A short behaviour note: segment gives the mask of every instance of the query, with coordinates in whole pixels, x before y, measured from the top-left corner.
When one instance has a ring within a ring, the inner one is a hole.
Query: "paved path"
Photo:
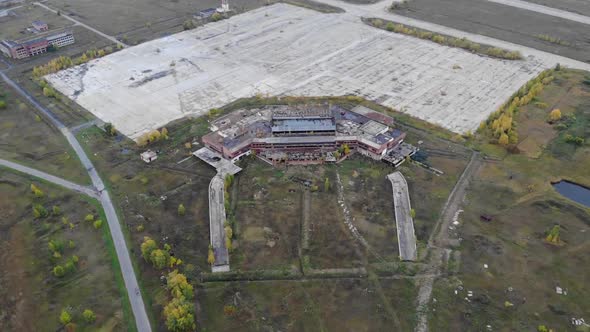
[[[36,101],[35,98],[8,77],[4,72],[0,72],[0,77],[40,112],[50,120],[54,126],[60,130],[79,158],[81,162],[86,169],[92,181],[94,189],[99,193],[99,199],[105,213],[119,262],[138,331],[145,332],[151,332],[151,327],[135,274],[125,239],[120,224],[118,217],[109,195],[99,175],[76,138],[68,128],[51,112]]]
[[[16,163],[6,160],[0,158],[0,166],[2,166],[13,169],[22,173],[28,174],[47,181],[56,184],[65,188],[73,190],[77,192],[94,198],[99,200],[99,193],[92,187],[87,186],[83,186],[41,171]]]
[[[427,30],[459,38],[465,37],[474,42],[512,50],[519,51],[525,56],[533,56],[543,61],[548,68],[553,66],[558,63],[570,68],[585,70],[590,71],[590,64],[558,55],[542,51],[532,48],[489,37],[469,32],[462,31],[433,23],[407,17],[389,12],[388,8],[392,2],[386,0],[370,5],[359,5],[348,3],[338,0],[315,0],[319,2],[342,8],[349,14],[358,18],[363,17],[374,17],[389,20]],[[329,14],[333,16],[339,14]]]
[[[543,14],[561,18],[568,20],[590,25],[590,17],[582,15],[567,11],[545,6],[537,4],[519,0],[487,0],[487,1],[496,3],[504,5],[536,12]]]
[[[393,192],[393,198],[395,210],[395,220],[396,224],[400,259],[403,261],[413,261],[417,260],[416,236],[415,235],[413,219],[411,215],[411,208],[408,185],[403,175],[399,172],[395,172],[386,176],[391,181]]]
[[[104,33],[98,30],[67,15],[61,12],[60,11],[60,15],[65,18],[73,22],[77,25],[79,25],[105,38],[110,40],[115,43],[118,44],[122,45],[123,47],[127,47],[129,46],[120,41],[115,37]],[[46,5],[39,2],[34,2],[34,4],[56,14],[58,13],[58,10],[53,9]]]

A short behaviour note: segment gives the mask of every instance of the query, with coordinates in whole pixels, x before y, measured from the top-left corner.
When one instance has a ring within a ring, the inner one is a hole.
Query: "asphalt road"
[[[413,0],[408,2],[407,9],[396,10],[394,14],[399,14],[404,16],[486,36],[533,48],[585,62],[590,62],[590,25],[581,22],[588,22],[589,17],[515,0]],[[553,43],[540,39],[538,35],[546,35],[563,40],[563,44]]]
[[[86,169],[92,181],[94,189],[98,192],[98,198],[105,213],[119,262],[138,331],[145,332],[151,332],[151,327],[143,300],[135,274],[129,253],[117,214],[109,195],[99,175],[83,149],[71,131],[51,112],[36,101],[35,98],[8,77],[4,72],[0,72],[0,77],[40,112],[44,114],[64,135]]]
[[[387,176],[392,185],[395,211],[395,217],[397,232],[400,259],[403,261],[413,261],[417,260],[417,254],[416,239],[413,222],[411,215],[411,208],[408,187],[406,180],[400,172],[395,172]]]
[[[28,174],[45,180],[53,183],[63,187],[77,192],[97,199],[100,197],[97,191],[93,187],[83,186],[38,170],[16,163],[6,160],[0,158],[0,166],[4,166],[18,171],[22,173]]]
[[[360,5],[348,3],[338,0],[315,0],[319,2],[344,9],[347,13],[357,17],[369,17],[380,18],[459,38],[467,38],[475,42],[502,48],[519,51],[525,56],[532,56],[543,61],[549,68],[558,63],[572,69],[590,70],[590,64],[583,62],[589,53],[574,47],[569,47],[569,51],[576,54],[561,51],[562,46],[549,43],[540,40],[533,35],[544,33],[565,39],[569,39],[572,35],[567,27],[574,25],[576,29],[575,37],[583,45],[587,45],[590,38],[584,39],[590,32],[587,25],[551,16],[481,0],[414,0],[408,1],[409,8],[405,10],[399,10],[394,13],[387,11],[392,1],[384,0],[377,3],[368,5]],[[510,27],[518,23],[523,29],[547,28],[547,31],[532,31],[526,35],[510,29]],[[544,22],[535,25],[531,24],[530,17]],[[487,7],[501,8],[501,12],[488,10]],[[486,22],[481,22],[479,16],[485,18]],[[494,30],[498,33],[489,33]]]

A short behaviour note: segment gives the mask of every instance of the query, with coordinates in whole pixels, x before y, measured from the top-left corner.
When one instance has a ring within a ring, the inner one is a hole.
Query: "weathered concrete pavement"
[[[399,249],[399,256],[402,261],[413,261],[417,260],[417,254],[416,239],[413,221],[411,214],[411,208],[408,185],[403,175],[399,172],[395,172],[387,176],[392,185],[394,206],[395,210],[395,220],[396,224]]]

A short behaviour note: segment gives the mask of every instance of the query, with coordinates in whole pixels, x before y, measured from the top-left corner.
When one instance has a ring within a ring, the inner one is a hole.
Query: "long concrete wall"
[[[395,214],[395,219],[396,223],[400,258],[403,261],[413,261],[417,260],[417,254],[416,239],[413,221],[411,214],[411,208],[408,185],[403,175],[399,172],[395,172],[387,176],[392,185]]]

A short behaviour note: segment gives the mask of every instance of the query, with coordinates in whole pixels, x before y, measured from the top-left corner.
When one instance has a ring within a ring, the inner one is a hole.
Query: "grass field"
[[[207,283],[200,287],[197,294],[201,299],[200,325],[203,331],[229,331],[233,330],[248,331],[380,331],[390,330],[395,326],[400,326],[399,331],[409,331],[413,329],[413,317],[415,289],[412,282],[403,280],[387,280],[373,281],[365,279],[358,280],[338,280],[295,282],[291,281],[240,283]]]
[[[59,330],[62,326],[58,318],[63,308],[69,311],[77,331],[133,331],[135,327],[122,280],[105,221],[100,229],[95,229],[92,222],[84,221],[85,215],[92,214],[97,218],[103,218],[97,202],[82,198],[78,195],[46,183],[0,169],[0,238],[0,268],[3,272],[0,278],[0,329],[4,331],[24,331]],[[64,266],[75,255],[79,259],[72,271],[66,270],[65,276],[57,277],[52,272],[56,265]],[[42,204],[49,212],[49,217],[35,218],[32,211],[32,204]],[[85,323],[81,314],[86,308],[93,310],[97,318],[94,324]],[[48,247],[49,240],[63,243],[60,256],[54,256]],[[32,182],[45,193],[43,198],[35,198],[29,189]],[[52,211],[52,206],[59,206],[60,212]],[[62,217],[68,218],[64,224]]]
[[[6,84],[0,81],[0,100],[6,102],[6,108],[0,110],[0,158],[11,160],[67,179],[82,184],[89,184],[90,180],[76,155],[70,147],[60,131],[55,128],[41,115],[34,111],[32,107],[17,96],[16,92],[8,88]]]
[[[431,328],[442,330],[466,329],[471,330],[484,330],[488,324],[498,331],[521,330],[534,330],[541,324],[558,331],[575,329],[570,323],[571,318],[585,318],[590,307],[589,294],[584,277],[590,273],[590,260],[587,254],[590,244],[587,234],[590,230],[590,210],[559,195],[551,186],[552,181],[568,179],[586,186],[590,185],[590,168],[582,166],[590,164],[590,148],[586,142],[581,147],[565,141],[567,134],[589,139],[590,103],[590,87],[582,82],[590,75],[583,72],[563,70],[555,73],[555,79],[531,104],[521,109],[517,115],[520,154],[509,154],[483,146],[484,151],[495,153],[501,160],[486,163],[476,176],[467,195],[467,204],[462,218],[461,271],[450,280],[441,280],[435,288],[436,312],[431,313]],[[559,225],[561,242],[557,245],[545,242],[545,236],[554,225]],[[560,108],[564,117],[557,123],[547,124],[548,114],[554,108]],[[492,222],[479,221],[482,214],[493,216]],[[568,295],[556,294],[556,286],[566,290]],[[467,290],[473,291],[473,297],[469,301],[465,300]],[[454,291],[460,283],[465,288],[456,295]]]

